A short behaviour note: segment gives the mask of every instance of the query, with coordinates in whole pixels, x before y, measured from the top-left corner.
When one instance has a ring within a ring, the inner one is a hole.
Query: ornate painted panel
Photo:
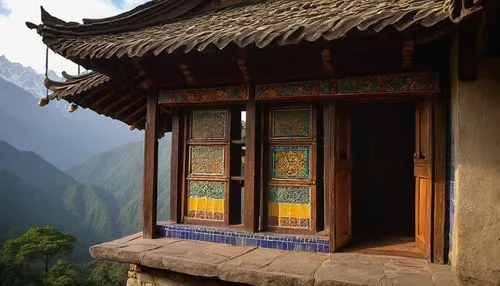
[[[226,136],[226,110],[205,110],[203,111],[193,111],[191,121],[191,139],[224,139]]]
[[[159,94],[159,103],[169,105],[181,104],[204,103],[229,102],[238,101],[245,101],[249,100],[249,89],[248,85],[241,85],[243,86],[238,86],[219,88],[194,89],[176,90],[161,90]]]
[[[275,227],[300,228],[311,228],[311,188],[308,186],[270,186],[268,194],[269,225]]]
[[[225,185],[225,182],[211,181],[189,181],[188,188],[187,217],[204,220],[220,221],[224,220]]]
[[[310,167],[309,161],[310,151],[310,146],[271,146],[271,177],[274,179],[309,179]]]
[[[190,161],[189,159],[190,164],[189,173],[193,175],[224,175],[225,167],[225,146],[189,146]]]
[[[439,82],[437,73],[427,72],[423,72],[421,73],[385,75],[361,77],[337,79],[332,80],[332,93],[336,95],[347,94],[385,94],[411,92],[439,92]]]
[[[318,96],[322,94],[327,94],[331,93],[331,86],[329,81],[322,80],[324,81],[316,81],[300,82],[277,84],[262,84],[256,85],[255,89],[256,99],[259,100],[269,99],[284,98],[302,97],[313,96]]]
[[[323,97],[343,95],[355,95],[359,94],[368,95],[381,95],[405,93],[409,92],[413,93],[417,92],[426,93],[436,93],[440,91],[439,77],[437,73],[433,72],[421,72],[415,73],[380,75],[336,79],[328,80],[290,83],[265,84],[256,85],[256,100],[273,100],[290,98],[311,97]]]
[[[290,108],[288,109],[271,109],[271,138],[290,137],[302,137],[309,138],[311,133],[310,127],[311,115],[311,108]]]

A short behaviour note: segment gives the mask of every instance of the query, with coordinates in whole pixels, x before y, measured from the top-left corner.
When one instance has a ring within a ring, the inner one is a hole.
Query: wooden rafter
[[[126,101],[132,100],[131,99],[131,97],[127,95],[125,95],[123,96],[109,105],[104,108],[103,107],[102,113],[106,114],[111,113],[111,111],[117,107],[122,103]]]

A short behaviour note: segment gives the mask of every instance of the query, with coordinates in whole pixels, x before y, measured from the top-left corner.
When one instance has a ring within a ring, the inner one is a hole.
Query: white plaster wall
[[[479,68],[477,81],[462,82],[456,81],[456,68],[452,80],[451,108],[452,112],[452,134],[455,144],[455,212],[452,245],[452,249],[450,255],[451,263],[463,285],[500,285],[500,58],[483,60]]]

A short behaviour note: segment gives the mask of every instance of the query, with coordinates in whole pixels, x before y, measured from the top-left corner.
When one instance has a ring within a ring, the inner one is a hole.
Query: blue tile
[[[246,238],[245,244],[248,246],[257,246],[257,240],[254,238],[248,238],[247,240]]]
[[[283,243],[280,239],[277,243],[277,248],[281,250],[285,250],[283,248]]]

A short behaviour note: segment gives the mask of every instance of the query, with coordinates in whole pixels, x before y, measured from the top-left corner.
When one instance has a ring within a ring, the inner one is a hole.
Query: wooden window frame
[[[243,228],[244,215],[241,215],[238,223],[231,220],[239,215],[233,214],[234,210],[231,206],[234,197],[234,192],[239,191],[245,180],[244,174],[235,175],[236,169],[241,167],[240,164],[234,164],[241,159],[241,151],[235,152],[235,150],[246,144],[245,140],[240,136],[238,137],[237,133],[241,134],[241,116],[236,114],[245,111],[245,106],[207,106],[196,108],[185,108],[183,114],[184,129],[182,141],[182,148],[184,151],[182,162],[181,208],[182,218],[180,222],[193,225],[216,226],[230,228]],[[189,185],[189,181],[209,181],[224,182],[225,186],[224,191],[224,217],[223,221],[206,220],[188,217],[187,205]],[[224,146],[224,174],[219,175],[199,174],[190,174],[191,161],[191,148],[195,146]],[[226,122],[224,138],[192,138],[192,116],[195,111],[224,111]],[[239,189],[234,189],[237,184]],[[237,123],[239,128],[235,128]],[[240,204],[242,198],[240,195],[240,200]]]
[[[318,213],[317,198],[318,188],[321,188],[318,178],[318,155],[323,156],[318,151],[318,109],[315,104],[291,103],[289,104],[275,104],[269,105],[263,110],[265,121],[264,125],[267,130],[262,132],[265,137],[264,141],[262,166],[264,171],[263,178],[263,182],[264,190],[263,194],[264,210],[263,218],[264,222],[263,227],[266,230],[278,233],[291,234],[316,234],[318,230]],[[268,199],[270,186],[308,186],[311,188],[310,192],[311,218],[311,226],[310,229],[269,226],[269,220]],[[309,179],[282,179],[272,178],[271,171],[271,148],[274,146],[309,146]],[[272,123],[271,121],[272,111],[278,109],[300,109],[309,108],[311,112],[309,123],[310,134],[309,137],[300,138],[296,137],[288,137],[272,138]]]

